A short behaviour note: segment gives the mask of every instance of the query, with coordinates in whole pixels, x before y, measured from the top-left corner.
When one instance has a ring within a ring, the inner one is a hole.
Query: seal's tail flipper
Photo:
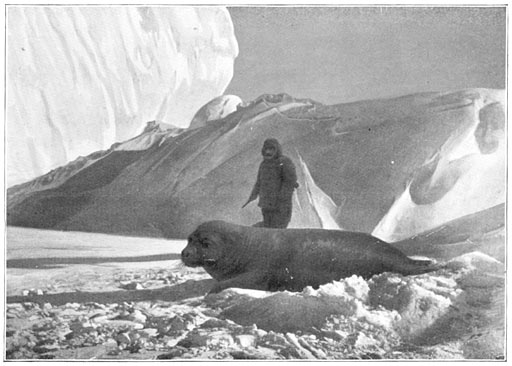
[[[408,275],[414,275],[432,272],[442,269],[444,266],[440,264],[433,260],[427,259],[411,259],[407,264],[406,269],[405,267],[401,274]]]
[[[414,265],[421,266],[428,266],[432,265],[436,263],[435,261],[427,258],[421,259],[414,258],[410,258],[409,257],[410,261],[409,263]]]

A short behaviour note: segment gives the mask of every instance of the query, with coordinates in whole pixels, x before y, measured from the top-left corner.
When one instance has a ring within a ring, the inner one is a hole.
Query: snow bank
[[[279,333],[313,333],[336,339],[346,347],[358,348],[379,353],[386,352],[405,342],[420,345],[429,342],[440,343],[454,337],[458,338],[472,330],[468,328],[467,317],[482,313],[482,309],[474,304],[476,299],[498,285],[503,278],[504,265],[481,253],[468,253],[447,263],[446,268],[435,273],[416,276],[405,276],[389,273],[378,275],[367,281],[355,276],[321,286],[316,290],[308,287],[300,293],[284,292],[274,293],[252,290],[228,289],[219,294],[207,296],[205,302],[207,306],[222,309],[220,316],[245,326],[254,325],[264,330]]]
[[[317,291],[309,287],[301,293],[282,292],[262,297],[257,290],[252,292],[259,295],[249,296],[247,292],[237,297],[233,295],[239,290],[228,290],[224,302],[209,300],[211,305],[224,307],[222,315],[242,325],[256,324],[259,328],[280,332],[310,331],[313,327],[319,329],[326,326],[326,319],[332,316],[339,320],[334,322],[339,325],[342,318],[344,326],[334,327],[337,331],[347,332],[356,325],[367,324],[368,327],[379,328],[391,334],[409,338],[413,337],[431,325],[439,318],[445,314],[452,301],[459,293],[456,288],[456,282],[445,279],[437,280],[428,276],[406,277],[393,274],[382,274],[367,282],[360,277],[355,276],[321,286]]]

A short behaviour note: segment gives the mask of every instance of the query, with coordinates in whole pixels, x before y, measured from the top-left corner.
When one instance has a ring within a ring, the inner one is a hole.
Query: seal
[[[439,269],[429,261],[414,260],[384,241],[365,233],[318,229],[276,229],[242,226],[222,221],[211,221],[201,224],[188,238],[188,243],[181,253],[182,260],[185,265],[192,267],[202,266],[218,283],[209,292],[214,293],[233,287],[271,291],[300,291],[308,285],[318,289],[320,285],[354,275],[367,279],[376,274],[392,272],[408,275],[421,274]]]

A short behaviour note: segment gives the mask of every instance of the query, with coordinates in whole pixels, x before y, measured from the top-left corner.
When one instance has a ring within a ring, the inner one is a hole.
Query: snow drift
[[[405,349],[404,344],[410,344],[412,352],[420,353],[432,346],[430,358],[443,358],[442,348],[450,358],[493,358],[503,353],[504,345],[504,328],[503,317],[505,306],[503,293],[504,285],[504,264],[480,252],[471,252],[448,261],[446,267],[436,273],[413,276],[404,276],[388,273],[377,275],[367,281],[355,276],[323,285],[317,291],[309,287],[300,293],[281,292],[269,293],[253,290],[230,289],[205,298],[205,303],[209,306],[222,309],[220,316],[246,326],[254,325],[266,331],[289,335],[314,333],[318,337],[332,338],[336,341],[331,345],[341,352],[387,354],[389,358],[393,358],[391,350]]]
[[[404,192],[396,201],[374,230],[373,235],[388,241],[397,241],[427,230],[457,218],[493,207],[504,202],[505,192],[506,163],[505,102],[498,96],[491,98],[474,98],[475,95],[467,94],[464,99],[456,102],[472,106],[467,112],[473,114],[466,123],[459,126],[427,161],[415,171]]]
[[[254,203],[241,210],[255,181],[262,141],[271,136],[282,142],[283,150],[296,164],[300,187],[296,190],[291,226],[337,228],[370,233],[390,241],[413,237],[426,239],[438,232],[456,242],[504,227],[505,178],[504,91],[476,89],[445,93],[424,93],[397,98],[327,106],[305,99],[296,99],[286,94],[262,96],[254,101],[240,105],[230,114],[193,129],[164,129],[154,122],[138,137],[55,170],[29,183],[11,188],[8,192],[8,225],[181,238],[186,236],[201,222],[218,219],[249,225],[259,221],[261,213]],[[452,236],[449,231],[450,226],[458,228]],[[408,244],[401,241],[402,251]]]
[[[195,113],[203,104],[222,93],[232,78],[234,59],[239,52],[228,10],[220,7],[66,6],[9,6],[7,10],[6,82],[7,108],[6,112],[7,132],[7,186],[31,179],[81,156],[105,149],[114,143],[132,138],[142,130],[146,121],[155,120],[181,127],[187,127]]]

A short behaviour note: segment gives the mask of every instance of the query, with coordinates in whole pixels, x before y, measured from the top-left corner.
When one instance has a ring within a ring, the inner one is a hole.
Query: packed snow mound
[[[503,263],[496,259],[490,256],[478,251],[473,252],[467,253],[457,257],[450,261],[450,264],[455,265],[455,266],[460,265],[465,268],[469,271],[482,271],[489,274],[493,274],[499,276],[504,276],[503,267]]]
[[[234,58],[239,54],[231,19],[227,9],[220,7],[179,7],[79,6],[71,7],[53,6],[22,7],[12,6],[7,9],[6,81],[7,101],[6,119],[7,123],[7,186],[36,177],[83,155],[110,147],[115,142],[129,140],[142,130],[146,121],[157,120],[187,128],[195,112],[208,101],[224,92],[232,77]]]
[[[197,111],[192,120],[190,124],[191,129],[200,127],[205,125],[207,122],[217,120],[225,117],[235,111],[236,111],[239,106],[243,104],[243,102],[238,96],[230,95],[222,95],[212,100],[203,106]]]
[[[485,294],[497,287],[502,288],[504,284],[504,264],[482,253],[474,252],[456,258],[445,264],[445,268],[433,273],[414,276],[405,276],[389,273],[377,275],[366,281],[360,277],[354,276],[324,285],[316,290],[308,287],[300,293],[284,292],[272,293],[254,290],[228,289],[218,294],[206,296],[205,303],[210,307],[222,309],[220,316],[242,325],[254,325],[262,329],[279,333],[298,332],[327,335],[343,343],[352,342],[351,346],[381,352],[391,349],[402,343],[424,345],[427,339],[435,343],[442,343],[455,338],[470,338],[472,333],[467,328],[467,319],[478,314],[483,318],[490,315],[480,313],[481,301],[496,302],[492,311],[503,311],[503,298],[495,294],[483,301]],[[503,344],[495,344],[495,349],[502,350]],[[473,329],[474,334],[478,333],[478,329]]]
[[[308,287],[301,293],[281,292],[262,296],[260,291],[254,290],[251,298],[246,291],[237,297],[232,295],[239,289],[226,290],[227,294],[211,296],[212,298],[227,296],[230,301],[206,300],[209,305],[224,307],[223,316],[240,324],[247,325],[255,324],[260,328],[284,333],[288,332],[307,331],[313,327],[319,329],[323,327],[330,316],[338,316],[348,322],[366,323],[370,326],[393,332],[402,337],[411,338],[419,334],[444,315],[454,299],[460,294],[456,282],[449,278],[426,275],[409,277],[389,273],[373,277],[369,282],[357,276],[323,285],[317,290]]]

